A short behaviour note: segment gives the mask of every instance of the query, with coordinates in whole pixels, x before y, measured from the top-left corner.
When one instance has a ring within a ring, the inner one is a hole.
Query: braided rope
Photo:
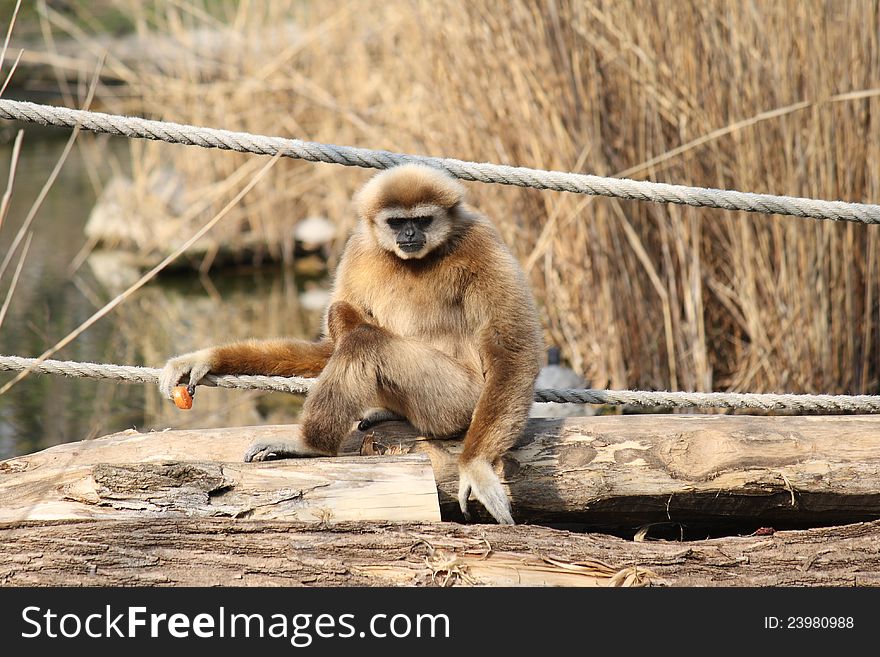
[[[644,407],[696,408],[701,407],[763,410],[786,410],[802,412],[847,412],[870,413],[880,412],[880,396],[860,395],[852,396],[842,395],[711,393],[594,390],[589,389],[540,389],[535,391],[535,402],[626,405]],[[144,367],[51,360],[40,361],[36,359],[13,356],[0,356],[0,370],[16,371],[29,370],[35,373],[121,381],[126,383],[157,384],[161,369]],[[208,375],[199,383],[217,387],[254,389],[301,394],[307,393],[315,380],[310,378],[248,375]]]
[[[86,130],[129,137],[268,155],[280,153],[284,156],[310,161],[382,169],[408,162],[419,162],[443,169],[459,179],[645,201],[804,217],[871,224],[880,224],[880,206],[865,204],[741,192],[598,176],[412,155],[222,130],[9,100],[0,99],[0,118],[67,127],[79,126]]]
[[[28,370],[33,373],[59,375],[76,378],[91,378],[143,384],[158,384],[161,369],[155,368],[54,360],[43,360],[10,356],[0,356],[0,370],[13,371],[21,371]],[[257,389],[298,394],[306,394],[314,380],[301,377],[283,377],[248,375],[206,375],[199,384],[227,388]]]

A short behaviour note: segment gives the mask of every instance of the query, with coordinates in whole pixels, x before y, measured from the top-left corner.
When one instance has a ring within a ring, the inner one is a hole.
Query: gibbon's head
[[[460,184],[443,171],[421,164],[404,164],[384,171],[374,177],[362,188],[357,197],[358,213],[379,246],[404,260],[422,258],[447,241],[454,227],[454,215],[464,196],[465,190]]]

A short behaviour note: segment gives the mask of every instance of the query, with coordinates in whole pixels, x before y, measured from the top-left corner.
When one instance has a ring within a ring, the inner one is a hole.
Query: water
[[[167,275],[149,284],[56,355],[55,359],[159,366],[171,355],[220,342],[249,336],[266,337],[281,335],[314,337],[320,326],[320,309],[304,307],[300,302],[304,290],[324,283],[280,268],[251,268],[216,273]],[[80,150],[74,149],[32,226],[33,238],[8,313],[0,329],[0,355],[37,356],[84,321],[117,292],[107,274],[107,259],[95,254],[73,270],[86,243],[83,228],[97,195],[93,182],[107,181],[113,171],[126,172],[129,146],[125,140],[84,135],[80,138],[100,155],[89,164]],[[302,400],[288,395],[200,388],[192,411],[178,411],[170,401],[160,399],[154,387],[32,374],[0,398],[0,459],[62,443],[90,438],[130,428],[145,430],[172,427],[211,427],[294,421]],[[10,212],[0,229],[0,259],[5,256],[27,212],[64,148],[67,133],[27,131],[22,148]],[[10,138],[0,148],[0,186],[6,187],[12,146]],[[0,283],[0,305],[11,281],[17,254]],[[0,372],[0,385],[13,378],[14,373]]]

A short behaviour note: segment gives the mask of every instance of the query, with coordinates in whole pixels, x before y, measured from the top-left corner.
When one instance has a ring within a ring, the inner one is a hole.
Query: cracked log
[[[761,526],[790,527],[848,523],[880,518],[880,416],[833,416],[628,415],[532,420],[514,450],[504,456],[501,472],[513,501],[513,515],[518,522],[547,523],[575,522],[620,531],[651,523],[679,524],[702,538],[701,530],[722,525],[747,533]],[[364,454],[425,452],[430,456],[436,477],[443,518],[458,520],[456,455],[460,452],[460,441],[428,440],[404,423],[385,423],[368,432],[351,437]],[[486,521],[487,517],[479,505],[471,503],[471,511]]]
[[[535,526],[502,527],[494,525],[355,523],[324,524],[219,518],[136,519],[0,523],[0,586],[45,586],[257,586],[280,585],[336,586],[458,585],[599,586],[646,584],[654,586],[880,586],[880,523],[876,522],[829,528],[777,532],[773,535],[732,537],[682,543],[661,541],[634,542],[601,534],[585,535]]]
[[[287,427],[199,431],[172,431],[143,434],[131,431],[94,440],[60,445],[40,452],[0,462],[0,521],[67,519],[184,516],[281,519],[320,522],[353,520],[440,521],[436,488],[429,460],[422,454],[404,455],[388,459],[381,457],[321,458],[246,464],[240,459],[250,441],[273,435],[277,439]]]
[[[822,524],[841,524],[880,518],[880,417],[777,417],[686,415],[633,415],[532,420],[516,448],[507,454],[498,468],[512,498],[514,518],[528,523],[575,523],[631,535],[640,526],[653,523],[680,526],[690,536],[703,538],[711,533],[748,533],[761,526],[793,528]],[[351,520],[436,521],[438,500],[444,519],[458,519],[456,458],[461,442],[421,438],[406,423],[385,423],[366,433],[352,432],[343,451],[363,455],[332,459],[300,459],[261,464],[241,464],[241,456],[252,441],[288,439],[297,426],[275,426],[140,433],[130,431],[91,441],[69,444],[0,462],[0,520],[85,518],[180,514],[185,515],[275,518],[317,522]],[[477,518],[488,520],[479,504],[470,505]]]
[[[454,517],[456,442],[420,438],[405,424],[387,423],[365,434],[352,432],[346,450],[367,455],[243,465],[239,460],[250,441],[286,438],[295,427],[260,427],[117,434],[92,441],[69,444],[0,462],[0,585],[614,585],[817,586],[880,585],[880,521],[687,542],[634,541],[525,525],[514,527],[407,522],[407,514],[426,513],[436,520],[438,493],[445,516]],[[532,421],[518,447],[505,457],[501,469],[519,519],[617,525],[674,520],[683,524],[747,519],[758,526],[880,517],[880,418],[854,417],[816,418],[670,415],[598,417]]]

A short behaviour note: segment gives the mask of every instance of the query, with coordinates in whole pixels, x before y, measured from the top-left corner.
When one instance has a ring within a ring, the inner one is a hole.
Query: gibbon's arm
[[[480,332],[479,349],[484,371],[485,382],[466,435],[460,465],[459,503],[464,515],[468,517],[467,502],[471,492],[500,524],[513,524],[509,501],[498,476],[494,472],[493,463],[516,442],[526,423],[534,394],[534,383],[540,368],[541,338],[536,317],[518,317],[513,313],[504,317],[497,317]],[[511,308],[500,310],[509,313]]]
[[[317,377],[325,367],[334,350],[334,343],[324,315],[324,337],[317,342],[288,338],[282,338],[261,340],[251,339],[208,348],[186,354],[170,359],[166,364],[160,376],[159,385],[161,393],[166,397],[171,397],[175,386],[185,379],[187,384],[195,385],[207,374],[244,374]],[[363,306],[350,298],[348,288],[341,276],[350,257],[347,247],[338,266],[330,306],[334,301],[347,300],[357,307]]]
[[[249,340],[213,348],[211,373],[222,374],[261,374],[265,375],[314,377],[319,375],[333,351],[333,343],[327,337],[317,343],[299,339],[283,339]]]
[[[160,390],[164,396],[171,397],[175,386],[185,379],[187,384],[195,385],[207,374],[245,374],[313,377],[320,374],[333,352],[333,343],[327,338],[319,342],[291,339],[248,340],[199,350],[170,359],[163,368],[159,381]]]

